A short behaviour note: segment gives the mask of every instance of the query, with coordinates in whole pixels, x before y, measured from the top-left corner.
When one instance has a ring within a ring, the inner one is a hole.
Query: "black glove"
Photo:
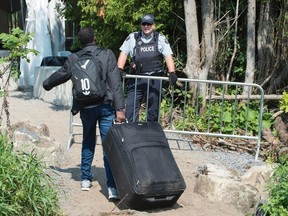
[[[136,67],[137,67],[135,63],[136,62],[130,62],[130,66],[129,70],[130,68],[130,72],[132,75],[136,74]]]
[[[175,72],[170,72],[169,75],[169,81],[171,86],[175,86],[176,82],[177,82],[178,78]]]
[[[124,69],[119,68],[118,69],[120,73],[121,78],[123,78],[127,75],[126,74],[123,70]]]

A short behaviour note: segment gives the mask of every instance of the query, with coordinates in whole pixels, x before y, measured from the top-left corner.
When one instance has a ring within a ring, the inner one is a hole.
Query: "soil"
[[[60,204],[63,211],[63,215],[75,216],[118,215],[142,215],[163,216],[171,215],[184,216],[192,215],[195,216],[208,216],[212,215],[231,216],[238,216],[245,215],[238,211],[232,206],[217,202],[212,202],[200,195],[194,192],[194,188],[196,179],[195,172],[198,166],[203,165],[208,162],[212,162],[208,152],[196,150],[188,143],[182,145],[182,147],[175,145],[171,147],[175,158],[185,180],[187,188],[173,207],[142,212],[124,209],[119,209],[119,202],[112,202],[108,201],[107,196],[105,174],[102,158],[102,146],[98,138],[92,169],[95,178],[93,182],[93,186],[90,191],[81,191],[80,186],[80,164],[81,142],[81,126],[78,130],[79,134],[75,136],[75,141],[69,150],[67,146],[69,131],[70,109],[53,105],[34,98],[31,90],[29,91],[20,91],[10,92],[8,101],[10,106],[10,117],[11,125],[20,122],[27,121],[36,126],[43,124],[47,125],[49,129],[50,135],[61,147],[61,152],[58,165],[52,168],[57,175],[57,185],[60,195]]]

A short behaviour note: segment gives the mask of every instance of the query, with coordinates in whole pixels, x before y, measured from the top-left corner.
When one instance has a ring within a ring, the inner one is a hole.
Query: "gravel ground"
[[[166,136],[169,142],[171,149],[187,150],[198,151],[200,155],[203,151],[209,153],[209,161],[215,165],[224,166],[228,169],[230,170],[234,170],[239,174],[237,175],[241,176],[250,168],[254,166],[258,166],[265,165],[265,162],[260,158],[259,157],[257,161],[255,161],[255,156],[245,152],[244,153],[240,153],[233,151],[224,151],[216,150],[218,151],[209,150],[205,150],[198,145],[200,144],[195,144],[184,136],[180,134],[166,133]]]

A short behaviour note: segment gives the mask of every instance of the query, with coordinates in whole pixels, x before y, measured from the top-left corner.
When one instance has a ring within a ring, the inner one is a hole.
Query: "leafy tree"
[[[181,52],[185,46],[185,38],[182,36],[185,35],[184,19],[183,6],[182,2],[169,0],[147,0],[149,1],[131,0],[127,1],[121,0],[109,0],[105,1],[101,0],[66,0],[66,7],[62,12],[66,19],[75,23],[75,31],[78,31],[80,27],[85,27],[89,26],[94,27],[98,44],[111,49],[117,54],[122,43],[130,32],[139,30],[140,20],[143,15],[149,13],[153,14],[155,17],[157,30],[165,34],[168,38],[176,55],[174,56],[182,56]]]
[[[204,74],[201,78],[230,81],[245,81],[245,74],[250,67],[254,70],[253,81],[264,87],[271,94],[286,88],[287,68],[287,24],[287,14],[288,2],[284,0],[266,0],[256,1],[256,6],[254,6],[256,15],[255,19],[256,23],[255,27],[254,44],[249,43],[249,47],[255,46],[255,55],[250,59],[252,64],[247,65],[247,44],[249,37],[247,25],[248,12],[247,1],[239,1],[221,0],[211,1],[203,0],[199,1],[191,0],[180,1],[164,0],[147,1],[133,0],[66,0],[66,7],[64,13],[69,23],[73,22],[76,26],[75,33],[82,27],[90,25],[96,30],[98,44],[110,48],[118,55],[120,45],[130,32],[138,30],[140,17],[144,14],[151,13],[155,15],[157,29],[168,37],[173,49],[177,69],[186,73],[189,78],[198,78],[200,73]],[[191,77],[188,73],[194,73]],[[76,43],[75,48],[80,45]]]
[[[36,55],[40,52],[34,49],[30,49],[25,47],[32,38],[33,34],[31,33],[24,33],[19,27],[12,29],[11,34],[1,33],[0,36],[0,41],[2,39],[3,47],[9,50],[8,56],[2,57],[0,59],[0,64],[1,68],[0,72],[0,76],[2,80],[3,86],[1,85],[0,93],[3,97],[3,99],[0,116],[0,125],[1,127],[3,112],[4,110],[7,118],[6,123],[8,135],[10,131],[9,104],[7,99],[8,95],[8,90],[10,77],[14,77],[18,79],[21,73],[19,65],[20,58],[25,59],[29,62],[29,60],[27,57],[30,52]]]

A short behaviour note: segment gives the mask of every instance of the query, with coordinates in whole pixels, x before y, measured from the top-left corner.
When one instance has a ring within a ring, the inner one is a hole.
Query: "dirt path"
[[[92,170],[96,177],[93,186],[89,192],[82,192],[80,189],[80,163],[81,141],[81,136],[76,136],[75,142],[68,151],[67,147],[69,124],[69,117],[70,111],[44,102],[33,98],[31,92],[11,92],[9,100],[10,106],[10,116],[11,124],[19,122],[27,121],[36,126],[43,124],[48,126],[50,133],[50,137],[54,139],[61,144],[62,154],[59,165],[53,169],[58,175],[59,180],[58,184],[61,195],[61,206],[65,215],[74,216],[106,215],[111,212],[116,215],[146,215],[165,216],[169,215],[186,216],[190,215],[197,216],[208,216],[212,215],[231,216],[243,216],[234,207],[219,203],[213,203],[201,196],[193,192],[196,178],[194,173],[199,165],[203,165],[207,162],[212,162],[208,152],[184,149],[180,149],[173,148],[173,153],[187,185],[186,189],[175,205],[171,208],[153,210],[148,212],[122,211],[117,207],[117,202],[108,202],[105,181],[105,175],[102,158],[102,148],[99,142],[97,145]]]

